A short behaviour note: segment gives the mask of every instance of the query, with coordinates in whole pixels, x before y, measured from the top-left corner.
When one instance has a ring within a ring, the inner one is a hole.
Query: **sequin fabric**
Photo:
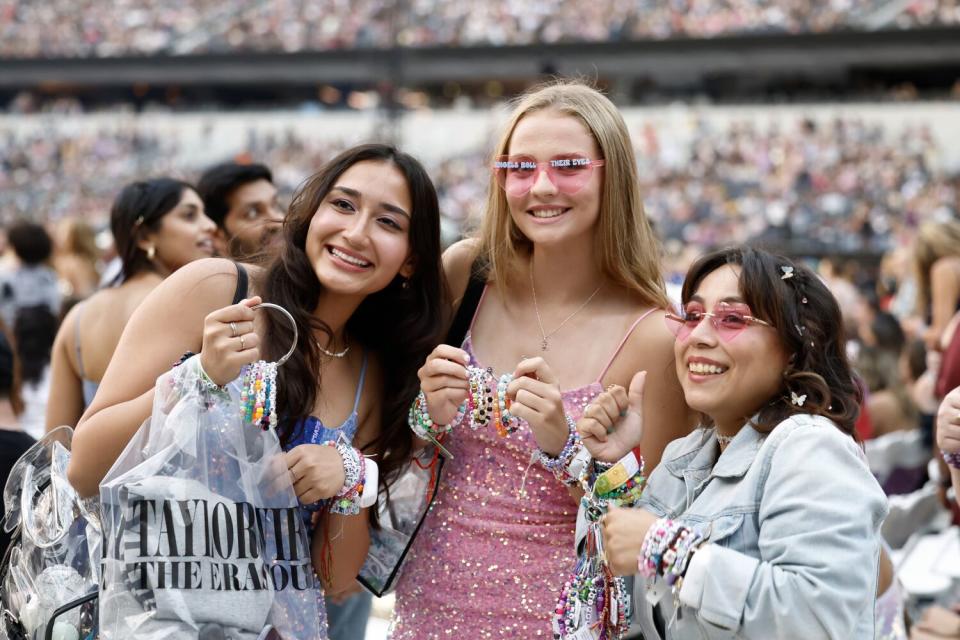
[[[894,579],[890,586],[882,595],[877,598],[875,607],[876,619],[875,636],[876,640],[907,640],[908,636],[906,629],[903,602],[904,596],[898,579]]]
[[[473,430],[461,423],[444,442],[455,458],[446,462],[437,498],[411,549],[398,582],[396,604],[390,636],[392,640],[429,640],[454,637],[460,640],[550,638],[552,613],[561,587],[575,560],[573,545],[577,507],[566,488],[538,464],[529,464],[537,446],[528,425],[501,439],[491,427]],[[588,402],[603,390],[599,382],[562,393],[566,414],[577,420]],[[463,344],[474,366],[483,366],[476,361],[469,334]],[[519,495],[525,472],[526,499]]]

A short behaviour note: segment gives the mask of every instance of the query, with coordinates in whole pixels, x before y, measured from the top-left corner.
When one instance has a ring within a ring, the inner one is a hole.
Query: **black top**
[[[488,275],[488,266],[482,258],[478,258],[472,265],[470,275],[466,289],[444,342],[446,344],[458,347],[462,345],[485,288]]]
[[[15,463],[36,441],[23,431],[0,429],[0,492],[5,485],[12,467]],[[10,534],[3,531],[2,520],[5,515],[3,501],[0,495],[0,558],[5,553],[11,539]]]
[[[240,263],[234,262],[238,272],[238,279],[232,304],[237,304],[247,296],[248,288],[248,275],[245,268]]]

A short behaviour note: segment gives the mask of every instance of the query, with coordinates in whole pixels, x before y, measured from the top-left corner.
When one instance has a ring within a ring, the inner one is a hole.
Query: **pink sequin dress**
[[[407,558],[396,591],[396,604],[390,639],[395,640],[431,640],[450,637],[458,640],[552,638],[551,617],[560,589],[575,560],[573,545],[577,506],[566,488],[537,463],[529,464],[537,445],[527,425],[502,439],[491,429],[459,425],[444,442],[455,458],[446,462],[437,498]],[[603,390],[600,382],[609,364],[593,384],[562,393],[565,410],[576,421],[587,403]],[[469,332],[463,344],[474,366],[482,366],[475,358]],[[519,497],[525,473],[526,498]]]

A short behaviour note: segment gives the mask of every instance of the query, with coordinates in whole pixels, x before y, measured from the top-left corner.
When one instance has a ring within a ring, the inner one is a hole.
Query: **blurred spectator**
[[[48,264],[52,251],[52,241],[49,235],[41,225],[30,222],[18,222],[9,228],[7,234],[9,243],[18,261],[18,265],[10,272],[0,277],[0,315],[7,327],[13,326],[18,312],[22,308],[40,305],[45,305],[55,317],[60,312],[61,300],[56,273]]]
[[[240,164],[231,162],[212,167],[202,174],[197,184],[197,190],[204,203],[206,213],[217,225],[214,240],[217,253],[235,260],[244,261],[266,254],[279,235],[284,215],[278,203],[278,191],[273,182],[272,172],[263,164]]]
[[[100,253],[96,243],[96,233],[87,221],[77,218],[68,218],[61,221],[56,228],[56,248],[54,258],[54,266],[63,284],[64,296],[74,301],[82,300],[92,294],[98,287],[100,279],[99,267]]]
[[[34,439],[18,428],[18,417],[23,408],[19,388],[19,363],[6,328],[0,320],[0,486],[5,486],[10,470],[19,457],[34,444]],[[10,534],[0,525],[0,557],[3,557],[11,540]],[[0,522],[2,522],[5,512],[4,501],[0,499]]]
[[[960,221],[951,220],[943,222],[928,222],[919,227],[913,246],[915,270],[918,286],[917,313],[925,318],[929,327],[924,337],[929,349],[940,351],[948,345],[952,337],[944,334],[955,314],[960,310]]]
[[[60,320],[44,305],[20,308],[17,314],[14,329],[17,356],[21,365],[21,392],[24,408],[19,421],[21,428],[33,438],[38,439],[42,437],[45,431],[45,416],[50,384],[50,365],[51,353]]]

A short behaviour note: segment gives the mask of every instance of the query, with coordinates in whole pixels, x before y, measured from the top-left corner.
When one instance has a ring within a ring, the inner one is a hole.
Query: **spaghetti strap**
[[[77,310],[74,326],[75,351],[78,370],[78,377],[84,380],[85,376],[80,341],[80,324],[84,309],[82,303]]]
[[[656,307],[650,309],[637,318],[630,327],[608,361],[606,365],[602,370],[596,381],[597,383],[601,383],[603,378],[629,338],[634,330],[638,325],[642,321],[657,309]]]
[[[368,361],[368,352],[364,351],[362,366],[358,382],[358,384],[355,396],[355,401],[352,412],[353,414],[357,413],[364,385]]]
[[[481,307],[486,295],[490,285],[484,285],[482,293],[478,302],[469,326],[469,333],[472,335],[473,328]]]

